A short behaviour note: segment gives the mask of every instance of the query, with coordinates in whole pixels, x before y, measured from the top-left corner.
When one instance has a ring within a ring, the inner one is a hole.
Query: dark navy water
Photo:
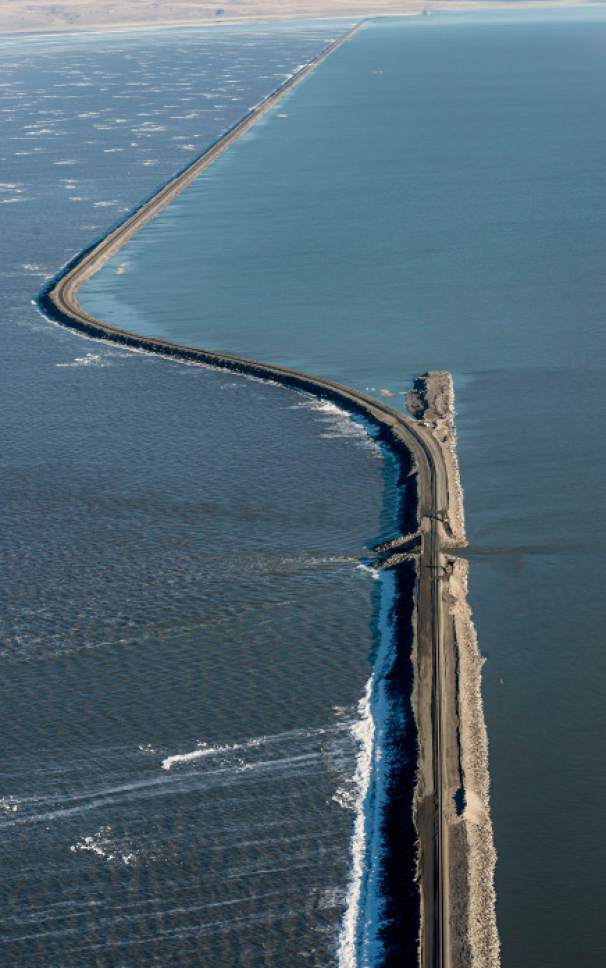
[[[2,38],[0,243],[3,280],[0,315],[3,366],[0,498],[2,506],[0,823],[2,860],[0,962],[25,968],[75,968],[162,965],[275,966],[347,964],[355,945],[355,915],[369,894],[354,866],[365,854],[364,793],[368,790],[381,677],[391,666],[391,580],[376,580],[360,563],[371,544],[398,529],[397,466],[364,429],[335,408],[273,386],[127,352],[78,337],[43,320],[32,303],[39,286],[56,268],[344,28],[342,22],[285,27],[170,31],[105,36]]]
[[[604,851],[601,823],[605,793],[603,696],[605,687],[603,575],[606,519],[601,498],[606,468],[605,363],[606,157],[606,17],[598,7],[574,10],[456,14],[372,23],[328,60],[139,235],[81,293],[84,306],[105,320],[173,339],[226,350],[323,374],[400,399],[414,373],[429,368],[450,368],[456,379],[460,452],[472,561],[471,594],[482,649],[488,658],[483,683],[491,751],[492,798],[497,851],[498,916],[505,968],[596,966],[606,957],[602,926]]]

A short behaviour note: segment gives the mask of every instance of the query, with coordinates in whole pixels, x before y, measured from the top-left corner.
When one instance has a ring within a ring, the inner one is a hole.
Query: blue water
[[[115,349],[50,325],[31,303],[41,284],[66,260],[345,28],[342,23],[0,40],[2,141],[0,337],[3,361],[0,495],[3,562],[0,595],[0,731],[4,740],[0,771],[0,826],[2,857],[0,963],[27,968],[109,968],[159,965],[324,966],[335,962],[351,881],[352,833],[361,795],[355,774],[368,724],[360,708],[385,631],[378,619],[389,603],[389,589],[359,566],[372,543],[398,530],[397,467],[360,426],[338,411],[277,387]]]
[[[143,231],[80,292],[83,306],[102,319],[144,332],[325,374],[400,400],[414,372],[445,367],[455,375],[460,453],[472,560],[471,594],[482,649],[488,657],[483,687],[491,749],[492,798],[497,852],[498,917],[505,968],[593,966],[605,961],[600,890],[606,861],[601,825],[606,779],[602,766],[605,616],[602,590],[606,521],[600,497],[606,468],[605,339],[606,184],[602,173],[606,147],[606,17],[599,7],[536,12],[512,11],[445,15],[371,23],[316,71]]]

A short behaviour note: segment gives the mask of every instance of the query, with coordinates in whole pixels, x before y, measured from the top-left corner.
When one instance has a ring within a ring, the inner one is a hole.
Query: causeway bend
[[[448,603],[448,582],[443,580],[451,560],[446,551],[458,543],[452,532],[446,510],[452,505],[455,483],[441,440],[433,433],[429,421],[416,420],[370,396],[325,378],[229,354],[219,353],[138,334],[107,324],[84,311],[78,301],[78,288],[102,267],[121,247],[296,84],[359,29],[360,23],[310,62],[252,110],[186,168],[169,181],[105,237],[74,258],[44,288],[37,300],[45,316],[86,336],[178,360],[224,369],[274,382],[332,401],[379,428],[382,439],[397,451],[412,455],[416,481],[418,532],[415,558],[417,571],[415,620],[417,723],[419,754],[415,819],[419,842],[418,872],[421,906],[420,960],[422,968],[450,968],[458,962],[453,953],[461,943],[453,937],[457,922],[451,915],[451,890],[452,868],[449,813],[454,790],[460,789],[460,750],[455,708],[457,703],[456,664],[452,657],[454,634]]]

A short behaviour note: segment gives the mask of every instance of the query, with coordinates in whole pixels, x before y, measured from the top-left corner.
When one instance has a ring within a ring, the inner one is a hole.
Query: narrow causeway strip
[[[49,318],[83,335],[180,361],[223,369],[273,382],[332,401],[378,426],[382,439],[397,452],[412,454],[416,483],[418,529],[416,555],[417,564],[414,703],[417,726],[419,756],[414,818],[419,840],[418,871],[421,911],[419,948],[421,968],[458,968],[464,964],[484,965],[483,959],[466,961],[463,952],[469,950],[470,919],[468,897],[469,865],[468,836],[461,836],[466,811],[456,817],[453,805],[458,794],[465,801],[458,715],[461,699],[457,682],[457,630],[452,608],[455,564],[448,549],[464,544],[462,501],[453,443],[454,425],[449,440],[431,402],[453,391],[449,374],[426,374],[424,401],[417,395],[417,420],[372,397],[331,380],[279,366],[142,335],[104,323],[83,310],[78,301],[78,289],[138,231],[215,160],[289,90],[354,34],[360,24],[325,50],[243,118],[188,167],[166,183],[118,226],[67,264],[44,288],[37,299],[42,311]],[[480,906],[494,922],[494,898],[480,900]],[[457,910],[453,912],[451,885],[463,883],[468,887],[457,892]],[[467,590],[464,579],[457,570],[459,587]],[[489,822],[486,779],[485,790],[486,815]],[[496,927],[487,934],[494,941]],[[404,536],[391,544],[401,546]]]

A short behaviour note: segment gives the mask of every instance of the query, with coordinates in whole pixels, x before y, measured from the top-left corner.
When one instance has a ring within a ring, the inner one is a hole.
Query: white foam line
[[[175,765],[179,763],[191,762],[204,757],[216,755],[227,752],[231,752],[248,748],[248,744],[235,744],[230,746],[206,747],[202,747],[194,751],[182,754],[176,754],[165,758],[161,764],[162,769],[169,770]]]
[[[381,923],[383,903],[380,892],[381,864],[383,853],[381,825],[385,800],[385,783],[388,766],[384,753],[385,726],[389,713],[389,701],[385,692],[385,680],[394,660],[394,640],[390,614],[395,588],[394,574],[380,575],[382,585],[379,620],[380,642],[372,674],[366,685],[365,693],[359,704],[359,718],[351,728],[358,745],[357,763],[354,780],[358,790],[354,808],[355,816],[351,847],[352,862],[345,912],[342,920],[338,946],[338,968],[370,968],[379,961],[380,953],[378,930]]]
[[[296,729],[276,734],[257,737],[231,744],[220,745],[213,747],[202,744],[199,748],[190,752],[168,756],[161,763],[162,770],[170,770],[175,764],[191,762],[204,757],[253,749],[263,746],[290,740],[307,739],[333,732],[345,731],[348,727],[346,723],[340,723],[324,728],[318,727],[310,729]]]
[[[358,744],[357,762],[354,779],[358,792],[355,802],[355,816],[351,850],[352,861],[349,887],[347,893],[346,908],[341,927],[338,949],[338,968],[357,968],[357,943],[359,914],[366,853],[366,824],[365,807],[370,785],[373,743],[374,739],[374,724],[371,712],[371,699],[373,684],[373,675],[366,684],[365,693],[358,706],[359,718],[352,728],[352,732]]]
[[[270,774],[277,771],[297,771],[306,775],[315,772],[314,765],[323,770],[323,753],[319,751],[295,756],[271,759],[225,767],[199,773],[185,773],[172,778],[164,777],[125,784],[67,798],[64,802],[78,804],[73,806],[60,806],[42,813],[28,814],[9,814],[10,819],[0,819],[0,829],[42,822],[85,813],[113,804],[135,799],[149,799],[154,797],[172,795],[177,792],[200,788],[201,780],[208,788],[212,783],[229,786],[250,776],[254,779],[259,774]],[[43,798],[48,802],[51,798]]]

